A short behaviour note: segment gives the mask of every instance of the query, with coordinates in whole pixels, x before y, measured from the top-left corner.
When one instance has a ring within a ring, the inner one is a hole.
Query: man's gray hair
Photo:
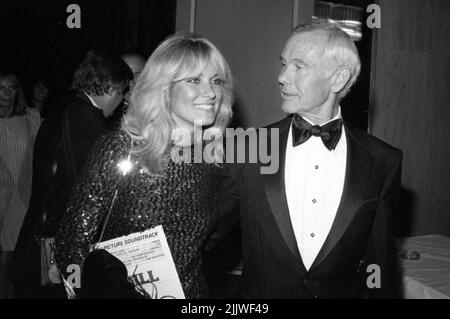
[[[358,52],[356,46],[351,37],[335,24],[327,22],[312,22],[303,24],[296,27],[292,30],[291,35],[292,36],[296,34],[311,32],[323,32],[325,35],[325,52],[338,67],[344,66],[350,70],[350,79],[344,89],[339,95],[341,98],[345,96],[356,81],[360,73],[361,64]]]

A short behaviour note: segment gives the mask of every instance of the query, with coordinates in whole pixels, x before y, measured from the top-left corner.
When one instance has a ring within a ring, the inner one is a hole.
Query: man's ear
[[[349,69],[347,67],[341,66],[334,73],[332,77],[331,90],[333,93],[337,94],[341,92],[346,86],[349,81],[350,81],[351,73]]]
[[[110,96],[113,96],[116,91],[112,88],[109,88],[106,94]]]

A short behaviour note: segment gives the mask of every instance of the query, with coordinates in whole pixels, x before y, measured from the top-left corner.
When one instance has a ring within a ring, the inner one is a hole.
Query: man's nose
[[[278,79],[278,81],[280,85],[284,85],[288,83],[289,81],[290,76],[289,75],[290,73],[288,67],[287,68],[286,66],[281,69]]]

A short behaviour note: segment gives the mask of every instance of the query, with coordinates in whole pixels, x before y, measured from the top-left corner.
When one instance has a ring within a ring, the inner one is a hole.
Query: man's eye
[[[200,79],[198,78],[193,78],[188,80],[189,83],[198,84],[200,83]]]

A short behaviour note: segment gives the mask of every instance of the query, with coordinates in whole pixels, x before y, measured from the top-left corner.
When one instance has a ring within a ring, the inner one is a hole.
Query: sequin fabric
[[[102,221],[109,208],[116,189],[118,194],[103,236],[103,241],[135,232],[139,232],[159,225],[163,226],[186,298],[198,298],[207,297],[207,289],[201,270],[202,258],[201,253],[202,245],[217,221],[216,192],[222,169],[218,165],[203,163],[175,163],[171,159],[168,152],[166,156],[166,170],[164,176],[149,175],[136,159],[132,156],[133,169],[125,176],[118,170],[118,163],[129,156],[132,139],[123,131],[117,131],[101,139],[96,145],[69,200],[67,208],[63,215],[56,241],[56,260],[63,271],[70,264],[81,264],[97,240]]]

